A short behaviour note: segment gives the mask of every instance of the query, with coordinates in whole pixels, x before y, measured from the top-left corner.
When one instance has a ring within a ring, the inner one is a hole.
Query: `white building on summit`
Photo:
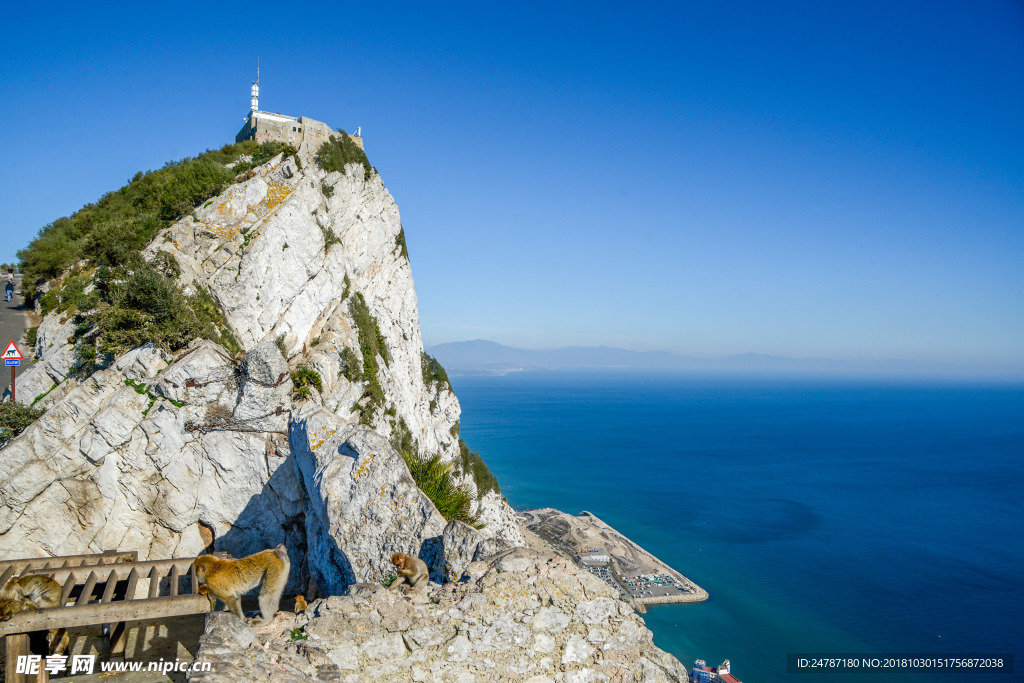
[[[259,143],[274,141],[283,142],[298,148],[304,140],[304,130],[311,125],[318,127],[323,125],[306,117],[296,117],[259,110],[259,70],[256,78],[251,87],[251,110],[245,118],[245,123],[236,136],[235,143],[253,139]],[[357,130],[357,134],[348,136],[362,148],[363,144]]]

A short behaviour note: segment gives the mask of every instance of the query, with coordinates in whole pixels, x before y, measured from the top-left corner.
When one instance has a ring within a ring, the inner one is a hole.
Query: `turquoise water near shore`
[[[732,661],[734,674],[749,683],[791,680],[852,680],[847,675],[787,674],[786,655],[791,652],[1015,653],[1020,659],[1024,633],[1024,386],[971,384],[554,372],[452,378],[463,408],[462,437],[485,458],[514,508],[553,507],[572,513],[587,509],[708,590],[712,599],[702,604],[652,607],[645,617],[657,643],[690,666],[695,658]],[[1024,681],[1024,661],[1013,674],[880,674],[871,680]]]

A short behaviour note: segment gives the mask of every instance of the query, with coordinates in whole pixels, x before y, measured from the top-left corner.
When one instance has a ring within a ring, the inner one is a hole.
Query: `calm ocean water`
[[[588,509],[709,591],[708,603],[653,607],[645,617],[658,645],[691,666],[695,658],[732,661],[734,674],[746,682],[845,680],[1024,681],[1024,386],[842,380],[748,379],[676,375],[519,373],[500,377],[457,377],[452,380],[463,407],[462,436],[485,458],[514,508],[553,507],[573,513]],[[1016,653],[1016,673],[995,676],[786,674],[786,654],[792,652]]]

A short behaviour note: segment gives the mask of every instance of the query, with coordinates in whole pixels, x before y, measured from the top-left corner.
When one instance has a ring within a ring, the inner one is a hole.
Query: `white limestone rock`
[[[416,486],[401,456],[379,435],[364,426],[347,424],[323,409],[311,406],[302,408],[293,416],[290,447],[304,485],[310,496],[306,524],[310,548],[309,564],[313,578],[325,594],[340,594],[353,582],[378,581],[393,570],[389,557],[397,551],[422,557],[433,565],[445,523],[425,494]]]
[[[204,430],[207,405],[195,400],[216,400],[228,391],[188,391],[187,379],[206,378],[219,369],[195,362],[206,354],[220,365],[228,355],[211,342],[201,342],[168,368],[163,353],[149,345],[130,351],[77,386],[2,450],[0,461],[0,550],[9,555],[70,555],[114,549],[139,551],[141,559],[198,555],[213,543],[239,557],[286,541],[301,558],[305,540],[297,535],[305,497],[291,464],[269,447],[274,437],[261,432]],[[188,402],[179,406],[161,396],[180,395]],[[294,586],[301,585],[298,572],[291,578]],[[157,391],[162,382],[166,394]]]
[[[484,539],[482,534],[472,527],[458,520],[453,520],[447,524],[442,534],[442,540],[445,561],[442,574],[446,580],[451,581],[461,576],[470,563],[476,559],[476,552],[479,545]]]
[[[220,401],[226,401],[228,396],[234,397],[238,387],[236,367],[231,357],[220,345],[205,339],[197,339],[178,357],[173,366],[160,376],[154,384],[154,392],[172,401],[204,405]]]
[[[257,630],[258,640],[247,647],[225,635],[223,626],[209,622],[196,661],[209,662],[211,671],[191,673],[189,681],[221,682],[286,680],[290,672],[314,664],[322,680],[369,682],[407,680],[441,681],[480,680],[538,681],[615,681],[688,682],[687,670],[677,659],[654,646],[642,621],[631,609],[608,611],[605,601],[618,604],[614,590],[560,558],[524,549],[512,549],[483,564],[483,571],[433,590],[430,602],[417,604],[377,586],[362,584],[351,595],[312,602],[304,615],[282,615],[276,627]],[[607,630],[631,635],[619,642],[625,649],[602,649],[598,644]],[[298,647],[289,646],[287,636],[297,627],[307,639]],[[540,617],[550,625],[539,631],[535,625]],[[286,653],[298,654],[298,661],[285,657]]]
[[[292,388],[288,365],[274,342],[267,340],[256,346],[244,356],[239,368],[240,386],[240,395],[233,411],[234,418],[241,422],[248,423],[247,427],[269,432],[286,433],[288,426],[287,410],[290,406],[290,396]]]

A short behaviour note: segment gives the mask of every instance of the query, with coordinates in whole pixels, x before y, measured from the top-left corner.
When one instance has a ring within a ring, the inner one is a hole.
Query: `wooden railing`
[[[109,625],[110,657],[123,657],[126,642],[125,623],[138,620],[155,620],[210,611],[209,598],[198,593],[199,584],[194,567],[195,558],[137,561],[137,553],[129,552],[49,558],[32,558],[0,562],[0,587],[15,575],[38,574],[49,576],[62,586],[61,606],[43,610],[21,612],[0,623],[0,635],[6,638],[6,679],[8,683],[21,683],[28,680],[25,675],[16,673],[17,657],[30,654],[29,633],[51,630],[101,624]],[[145,597],[135,597],[139,582],[149,581]],[[37,681],[49,680],[43,670]]]

